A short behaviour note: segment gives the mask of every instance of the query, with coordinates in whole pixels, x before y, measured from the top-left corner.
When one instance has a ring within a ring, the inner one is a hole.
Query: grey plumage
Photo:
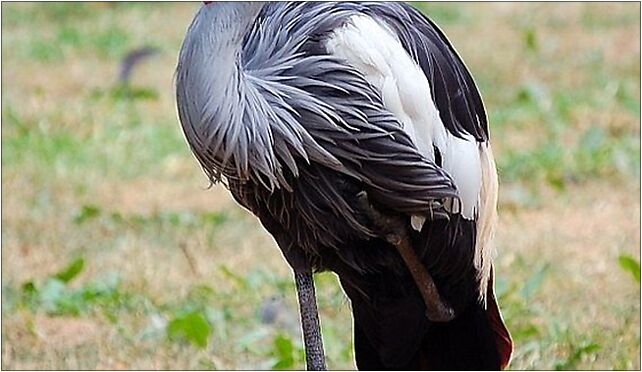
[[[209,19],[208,12],[226,12],[227,5],[203,7],[190,27],[180,54],[176,77],[179,113],[188,142],[212,182],[218,182],[225,178],[243,183],[249,180],[262,184],[271,191],[282,188],[291,192],[290,177],[299,177],[301,163],[319,165],[357,179],[371,187],[371,193],[378,194],[384,205],[405,213],[436,214],[443,199],[458,197],[450,177],[435,165],[422,158],[395,117],[384,109],[380,98],[360,73],[330,55],[311,52],[310,35],[321,37],[335,29],[359,10],[359,5],[349,6],[332,3],[294,3],[281,5],[269,4],[258,17],[265,17],[270,22],[255,22],[253,28],[246,32],[229,24],[243,24],[237,13]],[[346,206],[338,200],[332,205],[336,213],[345,214]],[[246,34],[241,42],[239,36],[227,37],[226,33]],[[227,40],[224,46],[217,42],[218,38]],[[219,52],[213,55],[208,47]]]
[[[332,270],[338,274],[354,306],[356,328],[378,352],[382,365],[400,367],[415,363],[416,353],[430,326],[423,314],[423,303],[398,253],[372,229],[372,224],[358,206],[357,195],[365,191],[372,204],[388,213],[402,216],[423,215],[429,219],[420,232],[412,235],[416,251],[457,313],[475,301],[478,285],[473,265],[475,225],[443,206],[458,201],[457,190],[450,176],[439,165],[421,155],[397,119],[384,107],[380,93],[368,83],[362,73],[327,52],[322,41],[356,14],[366,14],[388,25],[428,78],[444,127],[456,137],[466,132],[482,143],[488,139],[486,114],[472,77],[444,36],[430,21],[404,3],[234,3],[216,2],[201,8],[190,26],[180,53],[176,74],[176,96],[180,120],[189,146],[212,183],[223,182],[240,204],[254,213],[275,239],[293,270]],[[399,310],[405,314],[395,322]]]

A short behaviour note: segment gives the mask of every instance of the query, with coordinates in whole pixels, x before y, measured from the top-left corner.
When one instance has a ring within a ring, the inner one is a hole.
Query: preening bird
[[[513,343],[500,315],[493,289],[491,239],[496,216],[497,178],[484,106],[472,76],[446,37],[433,22],[405,3],[356,2],[272,3],[214,2],[201,6],[188,30],[180,52],[176,74],[176,95],[180,121],[190,148],[212,183],[224,183],[237,202],[257,216],[277,243],[295,275],[308,369],[326,369],[312,273],[329,270],[337,274],[353,309],[355,358],[359,369],[500,369],[508,365]]]

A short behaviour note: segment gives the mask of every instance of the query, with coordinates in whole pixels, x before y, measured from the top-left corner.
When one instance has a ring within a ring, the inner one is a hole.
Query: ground
[[[252,216],[236,205],[222,187],[209,188],[179,129],[173,95],[173,71],[182,37],[198,4],[146,3],[2,3],[2,369],[288,369],[304,367],[292,276],[273,241]],[[488,107],[493,142],[500,175],[500,219],[496,240],[497,293],[516,346],[511,369],[640,369],[640,3],[414,3],[443,27],[474,74]],[[331,369],[353,369],[350,307],[333,274],[317,275],[323,333]],[[129,88],[117,85],[118,64],[129,50],[150,45],[159,51],[135,69]]]

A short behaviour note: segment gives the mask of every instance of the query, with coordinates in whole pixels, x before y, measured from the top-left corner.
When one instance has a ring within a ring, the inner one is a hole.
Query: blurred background
[[[236,205],[221,186],[210,190],[180,131],[173,96],[173,72],[182,37],[199,3],[12,3],[2,2],[2,369],[287,369],[304,367],[293,278],[272,239],[253,217]],[[511,369],[640,369],[640,3],[413,3],[443,27],[475,76],[487,105],[500,177],[500,223],[497,234],[497,293],[516,346]],[[324,340],[331,369],[353,369],[350,307],[333,274],[317,275]],[[130,75],[120,72],[125,60],[137,60]]]

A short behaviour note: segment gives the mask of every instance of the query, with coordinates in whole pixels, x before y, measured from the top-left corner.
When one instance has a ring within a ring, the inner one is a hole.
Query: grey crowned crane
[[[215,2],[201,6],[188,30],[180,52],[176,75],[177,106],[184,133],[193,153],[212,183],[224,183],[237,202],[257,216],[276,241],[295,276],[308,369],[326,369],[312,273],[329,270],[337,274],[353,308],[355,358],[359,369],[501,369],[508,364],[513,344],[500,314],[493,290],[491,239],[496,214],[497,180],[484,105],[471,75],[443,33],[418,11],[403,3],[329,2],[299,3]]]

